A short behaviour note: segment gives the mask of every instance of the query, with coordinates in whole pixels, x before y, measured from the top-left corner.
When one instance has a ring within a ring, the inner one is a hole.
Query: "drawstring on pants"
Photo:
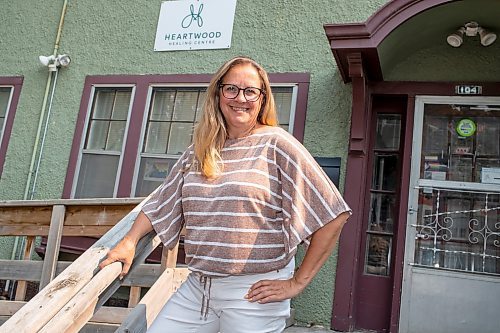
[[[201,307],[200,314],[200,319],[202,319],[206,320],[208,316],[210,297],[211,284],[212,280],[210,276],[200,275],[200,284],[203,284],[203,294]],[[208,284],[208,289],[207,287]]]

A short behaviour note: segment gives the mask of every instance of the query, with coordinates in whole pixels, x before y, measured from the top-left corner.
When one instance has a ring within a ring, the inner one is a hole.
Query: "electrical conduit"
[[[57,78],[58,70],[56,66],[56,71],[49,71],[46,84],[41,110],[35,141],[25,188],[23,200],[32,200],[34,196],[36,182],[36,178],[42,155],[43,145],[40,149],[39,154],[37,154],[44,121],[50,90],[53,75]],[[57,57],[61,35],[67,8],[68,0],[63,0],[63,4],[53,52],[53,56]],[[20,236],[16,236],[15,239],[11,256],[11,260],[14,260],[19,257],[23,253],[24,241],[23,237],[20,241]],[[42,146],[45,139],[47,126],[46,124],[42,140]],[[35,174],[33,185],[30,194],[30,186],[32,182],[33,174]],[[52,96],[55,89],[56,80],[55,79],[52,91]],[[49,121],[48,116],[50,113],[50,109],[45,122]],[[52,97],[51,101],[49,108],[51,108],[52,102]],[[6,290],[8,287],[8,280],[7,282]],[[38,162],[36,162],[37,156],[38,155]],[[36,163],[36,171],[34,169]]]

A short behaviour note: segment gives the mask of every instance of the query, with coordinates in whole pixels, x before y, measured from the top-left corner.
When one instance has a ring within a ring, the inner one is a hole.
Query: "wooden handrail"
[[[52,318],[58,315],[59,320],[74,321],[71,317],[58,314],[77,294],[84,287],[90,282],[98,271],[98,264],[106,255],[110,248],[114,247],[123,237],[130,228],[147,197],[119,222],[45,287],[29,302],[20,309],[0,327],[0,332],[27,332],[31,333],[40,331]],[[142,257],[153,250],[158,243],[158,239],[152,240],[155,236],[151,233],[142,239],[137,248],[136,254]],[[89,200],[88,205],[94,205],[98,203],[93,200]],[[23,205],[8,203],[2,203],[14,207]],[[99,276],[93,283],[97,283],[101,280]],[[112,280],[116,281],[119,271]],[[111,282],[116,284],[116,288],[120,287],[119,283]],[[44,201],[40,206],[47,205]],[[61,202],[57,201],[53,202],[57,204]],[[91,284],[89,288],[93,290]],[[94,307],[91,312],[95,311]]]
[[[100,321],[103,325],[123,323],[117,332],[145,332],[160,310],[176,289],[189,275],[187,268],[176,268],[178,245],[171,250],[164,249],[161,265],[141,264],[161,241],[152,232],[141,239],[136,249],[136,256],[128,275],[122,280],[117,279],[121,269],[121,263],[115,263],[99,270],[98,265],[108,252],[128,231],[147,198],[141,202],[137,199],[132,199],[85,199],[30,201],[0,201],[0,235],[29,235],[30,241],[37,235],[48,236],[44,262],[0,260],[0,277],[9,279],[20,280],[18,286],[19,300],[23,300],[25,288],[19,288],[26,281],[40,281],[41,291],[28,302],[0,301],[0,306],[5,308],[0,314],[0,324],[3,316],[11,316],[0,328],[0,333],[14,332],[78,332],[92,318],[93,322],[86,325],[94,325]],[[78,258],[73,263],[57,261],[62,236],[79,234],[92,228],[90,234],[102,237]],[[138,305],[133,309],[121,308],[103,308],[104,311],[97,311],[121,285],[127,285],[140,297],[140,286],[153,286],[140,302],[138,297],[133,303]],[[129,213],[117,223],[116,222],[125,212]],[[139,203],[132,211],[127,207]],[[111,314],[115,318],[106,318],[106,313]],[[103,230],[111,229],[103,235]]]

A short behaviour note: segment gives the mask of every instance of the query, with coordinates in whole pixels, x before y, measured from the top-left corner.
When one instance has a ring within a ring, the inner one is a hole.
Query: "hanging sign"
[[[466,119],[462,119],[457,123],[456,127],[456,131],[459,136],[464,137],[469,137],[473,135],[476,131],[476,125],[474,121],[470,119],[464,118]]]
[[[230,48],[236,5],[236,0],[188,0],[184,1],[162,1],[156,35],[154,49],[156,51],[193,50],[200,49],[215,49]]]

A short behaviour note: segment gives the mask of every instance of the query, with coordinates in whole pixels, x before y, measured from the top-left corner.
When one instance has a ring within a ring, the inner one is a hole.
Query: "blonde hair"
[[[215,178],[222,172],[221,155],[221,151],[228,136],[226,121],[220,109],[219,102],[220,85],[224,77],[230,70],[236,66],[244,64],[250,64],[255,68],[259,75],[261,82],[263,92],[262,96],[261,109],[257,118],[257,122],[264,125],[277,126],[278,123],[274,99],[272,93],[268,76],[264,68],[250,58],[244,57],[236,57],[223,64],[213,76],[207,89],[207,94],[203,108],[203,113],[199,122],[194,131],[194,136],[193,140],[194,148],[194,161],[193,166],[205,176],[210,179]]]

